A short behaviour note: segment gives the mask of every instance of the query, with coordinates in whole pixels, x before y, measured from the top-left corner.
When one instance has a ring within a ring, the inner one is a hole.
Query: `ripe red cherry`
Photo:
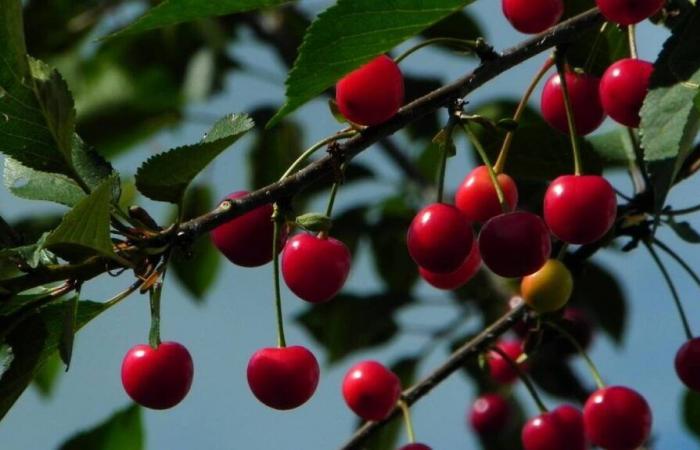
[[[414,443],[403,446],[398,450],[432,450],[431,447],[421,443]]]
[[[683,383],[689,388],[700,393],[700,338],[695,338],[686,342],[678,351],[675,358],[675,366],[677,374]]]
[[[404,97],[404,83],[403,76],[397,64],[385,54],[374,59],[365,65],[343,77],[336,85],[336,101],[339,109],[345,118],[357,124],[370,126],[382,123],[394,116],[402,104]]]
[[[134,346],[126,354],[121,365],[121,377],[123,386],[128,395],[137,403],[143,406],[154,409],[165,409],[173,407],[183,400],[189,391],[192,383],[194,369],[192,359],[187,349],[179,343],[173,342],[163,342],[156,348],[144,344]]]
[[[458,269],[470,253],[473,243],[473,233],[470,222],[458,209],[453,206],[440,203],[434,203],[421,210],[412,221],[407,234],[408,251],[413,259],[419,266],[432,272],[441,273],[450,273]]]
[[[334,297],[342,288],[350,271],[351,263],[351,256],[349,251],[343,243],[330,237],[320,237],[306,233],[294,235],[286,244],[281,259],[281,268],[284,280],[289,288],[300,298],[312,303],[319,303],[327,301]]]
[[[663,7],[665,0],[595,0],[603,16],[608,20],[623,25],[628,25],[635,24],[644,20],[655,14]]]
[[[601,176],[591,175],[578,176],[574,175],[564,175],[554,180],[545,193],[543,209],[545,221],[553,234],[563,241],[572,244],[587,244],[601,239],[611,228],[614,224],[617,212],[617,207],[615,193],[609,182]]]
[[[518,374],[507,360],[503,358],[500,354],[493,350],[488,353],[487,359],[491,377],[497,382],[503,384],[510,384],[517,380]],[[505,353],[511,360],[516,361],[523,353],[523,349],[522,342],[518,340],[508,340],[497,343],[497,347]],[[525,364],[519,364],[519,367],[524,370],[527,368]]]
[[[400,379],[392,372],[379,363],[371,360],[358,363],[352,367],[345,376],[342,385],[342,393],[347,404],[357,415],[366,420],[381,420],[387,417],[397,403],[401,393]]]
[[[269,204],[265,204],[215,228],[210,234],[214,244],[232,263],[246,267],[255,267],[263,265],[272,260],[272,243],[274,227],[272,220],[273,206]],[[248,191],[240,191],[228,195],[226,199],[235,199],[247,195]],[[281,248],[286,238],[286,227],[282,227],[279,248]]]
[[[455,198],[456,207],[471,221],[476,222],[485,222],[489,219],[499,214],[503,213],[496,191],[493,186],[487,167],[483,165],[477,167],[469,173],[457,190]],[[502,190],[507,204],[514,210],[518,201],[518,192],[517,187],[513,179],[507,175],[502,173],[497,175],[497,179]]]
[[[573,112],[574,121],[577,134],[582,136],[590,133],[600,126],[605,117],[599,96],[599,79],[591,75],[566,72],[566,81]],[[569,134],[565,103],[559,75],[555,73],[546,83],[543,90],[541,100],[541,110],[544,118],[550,126],[564,133]]]
[[[483,436],[496,434],[503,430],[506,426],[510,417],[511,412],[510,407],[506,400],[500,394],[485,394],[474,402],[469,413],[469,422],[476,433]]]
[[[481,266],[481,258],[477,245],[472,245],[472,248],[468,256],[459,268],[453,272],[447,273],[439,273],[431,272],[421,267],[419,270],[421,277],[434,287],[445,290],[453,290],[462,286],[472,279]]]
[[[306,402],[315,392],[319,379],[319,365],[313,354],[303,346],[291,346],[289,347],[276,347],[264,348],[258,351],[250,358],[247,369],[247,378],[250,389],[258,400],[269,407],[280,410],[288,410],[298,407]]]
[[[502,0],[502,9],[505,16],[515,29],[523,33],[539,33],[549,28],[557,23],[561,17],[564,11],[564,6],[562,0]]]
[[[478,239],[479,250],[484,264],[496,274],[505,277],[522,277],[535,272],[543,266],[549,257],[551,250],[551,244],[548,230],[545,224],[539,216],[526,212],[514,212],[512,213],[502,214],[491,219],[482,227]]]
[[[548,413],[544,413],[528,421],[523,428],[521,435],[524,450],[586,450],[586,439],[584,431],[583,416],[577,408],[567,405],[559,407]]]
[[[651,430],[652,416],[651,411],[646,401],[640,394],[633,390],[625,387],[615,386],[601,389],[593,393],[586,402],[584,408],[584,426],[586,435],[589,441],[596,445],[606,449],[617,450],[634,450],[641,446],[647,439]]]
[[[608,67],[601,80],[599,91],[601,102],[604,110],[612,119],[626,126],[635,128],[639,126],[640,120],[639,113],[648,91],[650,78],[653,71],[653,64],[642,60],[629,58],[620,60]]]

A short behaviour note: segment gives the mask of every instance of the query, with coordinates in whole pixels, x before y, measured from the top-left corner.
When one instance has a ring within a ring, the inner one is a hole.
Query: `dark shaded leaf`
[[[44,398],[51,396],[59,379],[60,379],[61,369],[64,366],[60,358],[56,352],[52,356],[48,357],[44,364],[39,368],[32,381],[33,385],[41,396]]]
[[[616,166],[619,167],[626,167],[630,161],[634,161],[635,157],[634,148],[627,130],[623,128],[618,128],[611,131],[587,138],[587,142],[590,144],[590,148],[601,158],[606,167]]]
[[[346,210],[335,216],[330,234],[345,244],[350,251],[351,255],[355,254],[359,242],[365,235],[368,230],[366,218],[367,210],[367,206],[358,206]]]
[[[540,388],[551,395],[570,400],[579,403],[584,403],[591,392],[585,387],[571,367],[566,359],[562,359],[560,356],[550,352],[538,352],[531,360],[530,369],[529,373]]]
[[[684,395],[682,401],[682,412],[685,426],[687,430],[698,438],[700,438],[700,394],[691,390],[687,390]]]
[[[406,96],[406,104],[433,91],[443,86],[441,78],[431,77],[405,76],[404,80]],[[439,116],[437,111],[427,115],[416,121],[412,122],[404,129],[411,139],[431,139],[440,129]]]
[[[251,177],[249,181],[251,188],[257,189],[277,181],[286,170],[301,154],[303,150],[303,129],[295,122],[287,120],[270,129],[262,129],[258,130],[250,151],[248,155],[248,161]],[[263,123],[269,119],[274,111],[270,108],[264,107],[255,111],[252,115],[257,123]]]
[[[669,216],[668,224],[679,237],[685,241],[689,243],[696,244],[700,243],[700,234],[692,227],[690,223],[686,221],[676,222],[673,218],[673,216]]]
[[[143,450],[145,446],[145,437],[140,408],[136,405],[131,405],[116,412],[109,418],[91,429],[78,433],[60,446],[60,450]]]
[[[4,342],[0,347],[0,380],[3,375],[9,368],[14,358],[14,355],[11,347]]]
[[[63,328],[59,342],[59,355],[65,366],[67,372],[69,368],[72,355],[74,339],[77,323],[78,296],[74,296],[66,301],[68,305],[66,306],[63,321]]]
[[[473,40],[479,37],[483,37],[484,33],[475,18],[465,10],[461,10],[448,16],[436,23],[422,32],[421,35],[428,39],[435,38],[446,37],[467,40]],[[440,44],[439,46],[451,50],[455,48],[445,44]]]

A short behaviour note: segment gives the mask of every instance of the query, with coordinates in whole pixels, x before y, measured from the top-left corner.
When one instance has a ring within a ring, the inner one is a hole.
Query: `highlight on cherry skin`
[[[493,380],[501,384],[510,384],[514,382],[518,379],[518,373],[507,360],[502,357],[498,352],[492,350],[488,352],[487,359],[490,375]],[[512,361],[517,362],[523,353],[523,343],[519,340],[504,340],[495,345],[508,356]],[[527,370],[527,364],[522,363],[518,363],[518,367],[523,371]]]
[[[638,127],[640,123],[640,111],[649,88],[650,78],[653,71],[653,64],[643,60],[632,58],[628,58],[617,61],[607,68],[600,81],[599,94],[604,111],[614,120],[623,125],[634,128]]]
[[[481,267],[482,260],[479,252],[478,245],[473,244],[470,253],[458,269],[449,273],[435,273],[421,267],[419,267],[419,273],[422,278],[435,288],[445,290],[454,290],[464,285],[474,277]]]
[[[274,347],[264,348],[258,351],[250,358],[247,369],[247,379],[251,391],[260,402],[272,408],[280,410],[287,410],[296,408],[307,402],[313,396],[318,384],[320,371],[318,363],[314,355],[307,348],[300,346],[290,346],[288,347]]]
[[[281,271],[286,284],[295,295],[304,300],[313,303],[321,303],[332,299],[343,287],[351,269],[351,254],[347,247],[339,240],[324,235],[315,235],[308,233],[299,233],[288,240],[281,257]]]
[[[336,102],[339,110],[344,117],[354,123],[367,126],[376,125],[384,122],[394,116],[404,101],[404,80],[401,71],[396,63],[388,56],[382,55],[343,77],[336,85]]]
[[[599,127],[605,119],[605,114],[599,96],[599,78],[592,75],[568,71],[565,76],[570,100],[572,108],[576,133],[581,136],[587,135]],[[569,129],[561,80],[558,74],[554,74],[546,81],[541,97],[541,111],[544,119],[552,127],[564,133],[569,134]]]
[[[644,20],[659,12],[665,3],[665,0],[637,0],[633,1],[627,0],[596,0],[596,3],[604,17],[608,20],[623,25],[628,25],[635,24]]]
[[[675,358],[675,366],[676,372],[681,381],[690,389],[696,392],[700,392],[700,338],[696,337],[683,344],[678,351]]]
[[[407,235],[407,243],[409,254],[418,266],[432,272],[441,273],[448,273],[453,272],[459,268],[470,253],[474,241],[471,224],[467,219],[456,207],[442,203],[434,203],[423,208],[416,216],[410,225]]]
[[[584,408],[584,425],[586,436],[591,443],[605,449],[622,450],[634,450],[641,446],[649,437],[652,421],[652,413],[646,400],[637,392],[629,388],[621,386],[613,386],[600,389],[593,393],[586,402]]]
[[[401,394],[401,384],[399,378],[392,372],[380,363],[372,360],[358,363],[349,369],[342,382],[342,392],[345,402],[352,411],[363,419],[376,421],[385,419],[397,403]]]
[[[215,228],[210,234],[212,241],[216,248],[234,264],[245,267],[255,267],[263,265],[272,260],[274,225],[272,221],[273,207],[270,203],[258,207]],[[233,200],[247,195],[248,191],[239,191],[228,195],[225,200],[229,199]],[[281,249],[286,239],[287,229],[282,227],[280,235],[279,248]]]
[[[476,399],[468,412],[468,421],[472,429],[478,434],[484,436],[496,434],[506,428],[512,413],[511,408],[507,401],[500,394],[494,393],[488,393]]]
[[[455,205],[470,221],[483,223],[504,212],[499,202],[497,193],[490,177],[488,169],[485,165],[481,165],[471,171],[460,185],[455,194]],[[506,201],[511,211],[516,208],[518,201],[518,192],[516,182],[508,175],[500,172],[496,178],[503,192]]]
[[[193,362],[189,351],[179,343],[169,341],[161,343],[156,349],[146,344],[136,345],[127,352],[123,360],[121,368],[121,377],[123,388],[133,401],[145,407],[159,410],[171,408],[181,402],[189,392],[192,383],[194,371]]]
[[[551,411],[539,415],[529,420],[522,429],[521,438],[524,450],[586,450],[587,446],[582,413],[575,407],[568,405],[563,405]]]
[[[542,32],[556,24],[560,19],[564,12],[564,5],[563,0],[502,0],[502,9],[506,18],[515,29],[523,33],[532,34]]]

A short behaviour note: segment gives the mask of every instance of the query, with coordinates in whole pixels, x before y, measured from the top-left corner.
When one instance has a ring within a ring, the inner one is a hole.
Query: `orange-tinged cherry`
[[[604,110],[612,119],[626,126],[636,128],[640,123],[640,111],[648,91],[650,78],[653,71],[653,63],[633,58],[618,60],[606,70],[600,82],[600,98]]]
[[[564,11],[564,5],[562,0],[502,0],[502,9],[505,16],[515,29],[523,33],[533,34],[542,32],[556,24],[560,19]]]
[[[605,113],[602,107],[599,96],[599,86],[600,80],[595,76],[573,72],[566,72],[566,83],[573,112],[574,122],[577,134],[582,136],[590,133],[599,127],[605,118]],[[569,130],[562,86],[559,74],[554,74],[545,84],[541,98],[541,109],[544,119],[554,128],[569,135]]]
[[[350,369],[344,378],[342,385],[342,393],[347,404],[354,413],[366,420],[380,420],[385,419],[397,403],[401,393],[401,386],[399,378],[391,371],[378,362],[370,360],[358,363]]]
[[[468,174],[457,190],[455,197],[455,205],[470,221],[482,223],[499,214],[503,213],[496,191],[489,175],[488,168],[483,165],[477,167]],[[506,174],[502,173],[496,176],[510,210],[514,210],[518,202],[518,191],[514,180]]]
[[[453,272],[447,273],[439,273],[431,272],[421,267],[419,270],[421,277],[434,287],[445,290],[453,290],[462,286],[472,279],[481,267],[481,258],[477,245],[472,245],[472,248],[468,256],[459,268]]]
[[[570,272],[567,268],[561,261],[554,259],[549,259],[542,268],[530,275],[523,277],[521,284],[521,294],[526,304],[539,313],[543,313],[552,312],[561,309],[568,301],[573,290],[573,278]]]

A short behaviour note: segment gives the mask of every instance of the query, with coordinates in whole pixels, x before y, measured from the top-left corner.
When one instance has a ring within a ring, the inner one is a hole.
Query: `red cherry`
[[[473,429],[480,435],[491,435],[501,432],[506,426],[510,417],[511,413],[510,407],[507,401],[499,394],[486,394],[476,399],[472,406],[469,415],[469,421]]]
[[[600,126],[605,117],[605,113],[600,102],[599,93],[599,79],[591,75],[566,72],[566,78],[567,86],[572,107],[575,125],[577,134],[582,136],[590,133]],[[559,74],[554,74],[546,83],[542,93],[541,102],[541,110],[544,118],[550,126],[564,133],[569,134],[565,104]]]
[[[523,33],[539,33],[549,28],[557,23],[561,17],[564,11],[564,6],[562,0],[502,0],[502,9],[505,16],[515,29]]]
[[[407,238],[408,251],[413,259],[419,266],[432,272],[441,273],[450,273],[458,269],[469,255],[473,244],[473,233],[470,222],[458,209],[453,206],[440,203],[434,203],[421,210],[413,220],[408,231]]]
[[[421,443],[414,443],[403,446],[398,450],[432,450],[431,447]]]
[[[677,374],[683,383],[689,388],[700,393],[700,338],[693,338],[685,343],[678,351],[675,358],[675,366]]]
[[[296,235],[289,240],[285,246],[281,261],[281,268],[284,279],[288,287],[300,298],[312,303],[319,303],[327,301],[334,297],[342,288],[348,276],[351,265],[351,256],[349,250],[341,241],[328,237],[319,237],[306,233]]]
[[[272,220],[273,207],[270,203],[259,207],[215,228],[210,234],[213,243],[229,260],[235,264],[246,267],[255,267],[263,265],[272,260],[272,243],[274,227]],[[235,199],[247,195],[248,191],[239,191],[228,195],[226,199]],[[281,249],[286,237],[286,227],[282,227],[279,248]]]
[[[639,126],[640,120],[639,113],[648,91],[650,78],[653,71],[653,64],[642,60],[629,58],[620,60],[608,67],[601,80],[599,91],[601,101],[604,111],[614,120],[626,126],[635,128]]]
[[[343,77],[336,85],[336,101],[339,109],[345,118],[357,124],[370,126],[382,123],[394,116],[402,104],[404,97],[404,83],[403,76],[397,64],[385,54],[374,59],[365,65]]]
[[[500,354],[493,350],[488,353],[488,364],[491,377],[497,382],[503,384],[510,384],[517,380],[518,374],[507,360],[503,358]],[[505,353],[511,360],[516,361],[523,353],[523,349],[522,342],[518,340],[508,340],[497,343],[497,347]],[[527,368],[525,364],[519,364],[519,367],[524,370]]]
[[[584,426],[586,435],[590,442],[605,449],[616,450],[634,450],[641,446],[647,439],[651,430],[652,416],[651,411],[646,401],[640,394],[633,390],[625,387],[614,386],[600,389],[592,394],[588,399],[584,407]]]
[[[250,389],[258,400],[269,407],[280,410],[289,410],[300,406],[310,399],[316,389],[319,379],[319,365],[313,354],[303,346],[291,346],[289,347],[273,347],[260,349],[250,358],[247,369],[247,378]]]
[[[434,287],[445,290],[453,290],[462,286],[472,279],[481,267],[481,257],[477,245],[473,245],[468,256],[459,268],[453,272],[447,273],[439,273],[431,272],[421,267],[419,270],[421,277]]]
[[[455,200],[456,206],[470,221],[482,223],[495,216],[503,213],[497,194],[490,177],[487,167],[483,165],[477,167],[468,174],[456,192]],[[515,209],[518,201],[518,192],[517,187],[513,179],[507,175],[502,173],[497,175],[497,179],[504,194],[505,199],[511,210]]]
[[[603,16],[608,20],[623,25],[628,25],[635,24],[650,17],[659,11],[663,6],[666,0],[595,0]]]
[[[123,360],[121,370],[121,377],[123,386],[128,395],[137,403],[143,406],[154,409],[165,409],[173,407],[183,400],[189,391],[192,383],[194,369],[192,359],[187,349],[181,344],[174,342],[163,342],[156,348],[143,344],[132,347],[126,354]]]
[[[385,419],[395,406],[401,394],[401,387],[399,378],[392,372],[379,363],[371,360],[358,363],[352,367],[345,376],[342,385],[342,393],[347,404],[357,415],[366,420],[380,420]]]
[[[514,212],[497,216],[489,220],[481,229],[478,239],[479,250],[484,263],[489,269],[498,275],[505,277],[522,277],[535,272],[541,268],[550,256],[551,244],[548,230],[545,224],[539,216],[528,212]]]
[[[563,241],[572,244],[587,244],[601,239],[612,227],[616,219],[617,209],[615,193],[609,182],[601,176],[591,175],[578,176],[574,175],[564,175],[554,180],[545,193],[543,210],[545,220],[552,233]]]
[[[577,408],[567,405],[563,405],[550,412],[542,414],[528,421],[523,428],[521,436],[524,450],[586,450],[586,440],[582,414]]]

